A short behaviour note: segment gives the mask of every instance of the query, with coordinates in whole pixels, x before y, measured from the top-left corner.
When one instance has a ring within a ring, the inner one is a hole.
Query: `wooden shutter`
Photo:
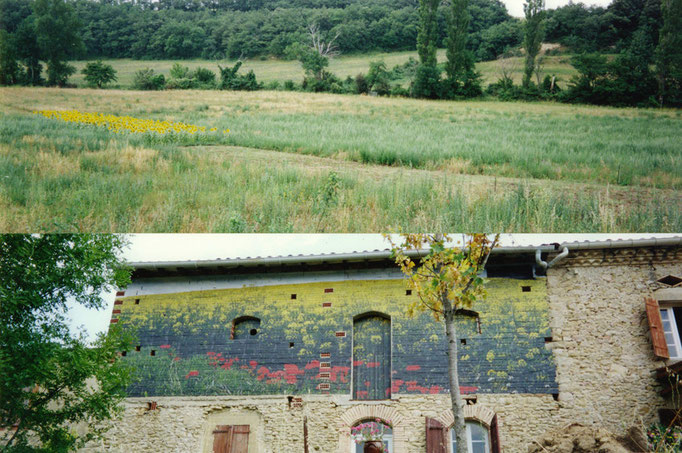
[[[645,298],[646,311],[648,319],[652,342],[654,350],[654,354],[657,358],[664,359],[670,358],[666,341],[664,334],[659,305],[655,299],[651,298]]]
[[[426,417],[426,453],[448,453],[447,444],[447,432],[444,426],[438,420]]]
[[[213,432],[214,436],[213,453],[248,453],[248,440],[250,429],[250,425],[218,425]]]
[[[501,449],[500,448],[499,432],[498,425],[498,418],[496,413],[493,418],[490,424],[490,433],[491,449],[492,453],[500,453]]]

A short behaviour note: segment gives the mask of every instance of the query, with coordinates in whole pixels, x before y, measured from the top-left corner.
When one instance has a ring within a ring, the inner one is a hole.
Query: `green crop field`
[[[619,109],[544,103],[454,102],[292,92],[167,91],[153,92],[78,89],[2,88],[0,92],[0,227],[6,231],[92,230],[138,232],[307,231],[453,230],[466,231],[501,230],[519,232],[595,232],[640,231],[673,232],[682,230],[682,112],[671,110]],[[167,140],[148,134],[115,134],[102,127],[67,123],[33,114],[35,109],[84,111],[190,123],[209,128],[230,129],[230,134],[207,133]]]
[[[236,61],[188,60],[164,60],[144,61],[120,59],[116,60],[103,60],[113,66],[117,72],[118,80],[115,84],[125,89],[131,86],[135,72],[141,69],[150,68],[168,77],[173,64],[178,63],[191,68],[204,67],[218,73],[218,65],[223,67],[235,65]],[[359,73],[367,73],[370,61],[384,60],[388,69],[406,62],[411,57],[417,59],[416,51],[408,52],[399,52],[341,56],[330,61],[329,70],[341,78],[354,77]],[[240,72],[254,71],[258,80],[265,82],[293,80],[298,83],[302,80],[304,75],[301,65],[298,61],[286,61],[274,59],[254,59],[245,61]],[[498,80],[501,76],[502,65],[511,72],[515,81],[520,84],[522,76],[523,62],[521,57],[514,57],[499,61],[484,62],[477,64],[477,69],[481,73],[484,86]],[[560,83],[565,84],[576,72],[568,62],[570,56],[545,56],[543,60],[543,74],[556,75]],[[86,65],[85,61],[73,62],[78,72],[69,80],[80,87],[86,84],[80,71]],[[442,48],[438,53],[438,62],[446,61],[445,52]]]

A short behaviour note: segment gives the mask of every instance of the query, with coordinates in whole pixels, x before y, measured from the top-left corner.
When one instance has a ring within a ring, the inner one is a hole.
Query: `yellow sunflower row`
[[[193,125],[180,122],[162,121],[136,118],[128,116],[119,116],[96,113],[80,112],[75,110],[65,111],[42,110],[32,112],[48,118],[58,119],[66,122],[106,127],[109,130],[117,133],[124,132],[141,133],[154,132],[159,134],[176,133],[184,133],[195,134],[198,132],[202,133],[207,131],[206,127]],[[218,128],[209,128],[208,132],[216,132]],[[229,133],[229,128],[222,131],[225,134]]]

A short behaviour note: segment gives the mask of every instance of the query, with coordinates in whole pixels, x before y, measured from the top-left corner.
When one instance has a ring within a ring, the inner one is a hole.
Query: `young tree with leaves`
[[[385,236],[391,242],[394,259],[408,279],[408,287],[416,291],[419,299],[408,307],[408,315],[413,315],[415,311],[431,311],[436,321],[444,321],[448,347],[448,363],[451,403],[455,421],[454,427],[458,453],[468,453],[468,439],[463,411],[464,403],[459,390],[458,363],[458,339],[455,319],[460,316],[479,316],[472,309],[476,301],[486,296],[483,279],[480,275],[485,267],[491,252],[498,243],[499,235],[490,240],[486,234],[476,234],[468,236],[455,247],[447,247],[450,239],[446,234],[405,234],[402,244],[396,245],[389,235]],[[410,256],[409,251],[417,251],[417,257]]]
[[[528,0],[524,5],[524,11],[526,20],[524,26],[524,39],[523,46],[526,53],[524,69],[524,74],[522,84],[524,88],[530,87],[532,75],[536,68],[535,60],[541,49],[542,41],[544,37],[544,27],[545,5],[544,0]]]
[[[102,86],[114,81],[117,81],[116,72],[112,66],[104,63],[100,60],[87,63],[84,69],[81,71],[85,79],[89,84],[97,86],[98,88],[102,88]]]
[[[120,253],[125,243],[122,237],[110,235],[76,235],[0,235],[0,428],[6,429],[0,439],[0,452],[19,451],[23,452],[38,451],[65,452],[78,448],[103,433],[97,424],[116,413],[130,381],[131,370],[117,362],[118,352],[128,348],[132,339],[115,329],[110,330],[109,335],[102,335],[90,346],[83,333],[75,335],[70,332],[68,324],[67,303],[77,303],[89,308],[103,308],[105,303],[101,296],[102,291],[126,286],[130,281],[130,271],[121,260]],[[72,428],[78,422],[90,427],[88,432],[79,434]]]

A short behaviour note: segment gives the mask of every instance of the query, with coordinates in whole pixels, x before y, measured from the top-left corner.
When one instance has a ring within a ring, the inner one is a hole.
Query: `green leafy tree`
[[[656,51],[656,68],[659,88],[659,102],[662,106],[667,103],[674,105],[682,105],[682,0],[662,0],[661,9],[663,20],[663,25],[660,30],[659,42]]]
[[[44,81],[42,75],[42,66],[40,62],[40,50],[37,39],[35,25],[35,15],[30,15],[19,24],[15,34],[16,47],[19,59],[21,60],[25,68],[22,77],[21,83],[28,85],[41,85]]]
[[[389,77],[390,75],[383,60],[379,61],[371,61],[366,81],[369,87],[369,89],[375,91],[378,95],[383,96],[390,94],[391,86],[390,88]]]
[[[69,332],[66,303],[77,303],[89,308],[103,308],[105,303],[101,296],[102,291],[125,286],[130,282],[130,271],[119,258],[125,239],[111,235],[77,235],[0,235],[0,426],[8,435],[0,438],[0,451],[35,451],[66,452],[79,447],[103,432],[98,423],[111,417],[117,411],[131,376],[131,370],[117,362],[118,351],[128,348],[131,338],[113,328],[107,336],[101,334],[92,346],[88,344],[83,333],[76,335]],[[85,425],[79,434],[74,428],[74,423]]]
[[[0,85],[13,85],[17,83],[20,77],[20,73],[19,66],[17,62],[17,56],[15,40],[7,31],[0,29]]]
[[[419,0],[419,16],[420,20],[417,37],[417,49],[420,60],[420,65],[417,69],[412,90],[415,97],[436,98],[440,96],[440,71],[437,67],[437,59],[436,54],[438,34],[438,22],[437,11],[440,0]]]
[[[523,44],[526,54],[524,68],[524,74],[522,84],[524,88],[530,87],[531,82],[531,78],[536,67],[536,58],[540,51],[544,35],[544,18],[545,14],[544,7],[544,0],[528,0],[524,5],[524,11],[526,20],[524,26],[524,40]]]
[[[47,62],[47,84],[51,86],[64,86],[71,75],[75,73],[76,69],[67,63],[68,59],[78,54],[84,48],[79,32],[81,25],[72,6],[64,0],[34,0],[33,11],[36,37],[41,59]]]
[[[419,300],[408,306],[408,315],[414,315],[415,311],[430,311],[436,320],[444,322],[446,330],[450,394],[453,414],[455,419],[454,430],[458,448],[456,453],[468,453],[468,442],[463,411],[464,403],[459,390],[458,363],[458,340],[455,319],[460,316],[479,316],[472,309],[477,301],[485,297],[484,280],[480,277],[492,250],[498,244],[499,234],[491,241],[485,234],[476,234],[469,236],[454,247],[446,247],[451,238],[442,234],[405,234],[402,244],[396,245],[389,236],[384,236],[391,242],[393,255],[402,272],[408,279],[408,287],[416,291]]]
[[[100,60],[93,62],[89,62],[82,71],[85,77],[85,79],[89,84],[94,85],[100,88],[105,85],[114,81],[117,81],[116,72],[112,66],[104,63]]]

